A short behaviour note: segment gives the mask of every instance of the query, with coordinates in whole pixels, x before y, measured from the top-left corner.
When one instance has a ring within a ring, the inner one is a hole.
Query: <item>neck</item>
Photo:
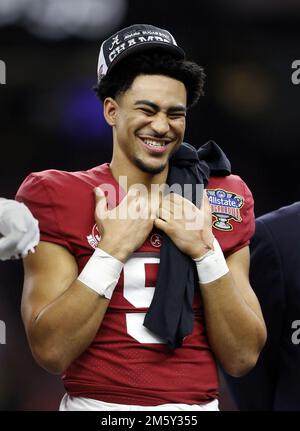
[[[125,158],[123,156],[122,160],[118,159],[114,154],[111,161],[110,166],[111,171],[113,176],[118,183],[120,176],[125,176],[127,181],[127,186],[128,188],[135,184],[142,184],[151,192],[151,185],[154,184],[160,185],[166,183],[168,172],[168,164],[163,171],[158,174],[152,174],[144,172],[138,167],[131,163]]]

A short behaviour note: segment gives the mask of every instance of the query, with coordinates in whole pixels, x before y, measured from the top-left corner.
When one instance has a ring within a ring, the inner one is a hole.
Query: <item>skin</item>
[[[164,184],[167,178],[169,157],[181,146],[185,130],[186,92],[183,83],[168,77],[157,75],[142,75],[137,77],[127,91],[115,99],[107,98],[104,103],[104,116],[113,129],[113,155],[110,167],[114,177],[127,176],[129,191],[117,208],[128,206],[143,213],[144,217],[120,219],[115,208],[108,211],[105,196],[99,189],[95,191],[96,208],[95,219],[102,236],[99,247],[123,263],[146,240],[154,225],[165,232],[182,251],[192,257],[200,257],[213,247],[213,239],[210,206],[205,194],[201,210],[179,195],[173,194],[150,201],[149,196],[142,193],[136,194],[134,184],[142,183],[149,191],[151,184]],[[64,247],[41,241],[35,253],[24,261],[25,277],[22,304],[22,315],[32,352],[39,364],[50,372],[61,373],[85,350],[95,337],[110,302],[77,280],[78,272],[75,258]],[[214,282],[199,286],[203,300],[207,332],[211,347],[217,358],[229,374],[236,376],[242,375],[253,367],[266,340],[266,331],[260,307],[248,281],[249,259],[248,246],[228,257],[227,262],[230,272]],[[146,138],[167,143],[166,152],[152,154],[144,147],[142,140]],[[191,216],[202,221],[201,225],[193,229],[186,229]],[[176,210],[184,203],[185,212],[181,218],[175,217]]]
[[[127,176],[129,186],[140,182],[149,188],[153,184],[160,184],[165,183],[168,172],[168,161],[170,157],[180,146],[184,137],[186,118],[186,92],[184,84],[174,79],[163,76],[150,76],[138,76],[125,96],[119,96],[116,101],[108,97],[104,102],[104,113],[106,120],[113,130],[113,140],[114,144],[112,160],[110,166],[113,174],[116,179],[121,175]],[[163,141],[167,143],[167,151],[163,154],[149,156],[140,143],[143,138],[153,138],[159,142]],[[159,170],[158,174],[153,174],[150,170]],[[141,163],[144,167],[144,172],[140,167]]]

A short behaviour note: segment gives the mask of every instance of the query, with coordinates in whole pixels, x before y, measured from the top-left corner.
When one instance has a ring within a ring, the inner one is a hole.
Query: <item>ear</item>
[[[113,98],[109,97],[107,97],[104,101],[103,106],[103,110],[104,116],[107,122],[110,126],[115,126],[116,122],[116,117],[118,108],[118,104],[117,103]]]

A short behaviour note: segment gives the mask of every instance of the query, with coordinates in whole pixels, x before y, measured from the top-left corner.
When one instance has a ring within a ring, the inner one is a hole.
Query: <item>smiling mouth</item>
[[[159,140],[151,138],[145,138],[139,137],[140,140],[145,148],[152,154],[162,153],[166,151],[168,144],[172,141],[168,140]]]
[[[164,141],[159,141],[159,142],[155,140],[149,139],[142,139],[143,143],[149,146],[156,147],[161,147],[166,145],[166,142]]]

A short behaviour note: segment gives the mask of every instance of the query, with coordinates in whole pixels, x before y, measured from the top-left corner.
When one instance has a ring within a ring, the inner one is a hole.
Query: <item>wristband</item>
[[[79,282],[80,281],[88,287],[95,291],[101,296],[103,296],[108,299],[111,299],[114,290],[118,282],[124,264],[120,261],[107,253],[101,249],[97,247],[89,260],[78,277]]]
[[[213,244],[214,250],[211,250],[203,256],[199,258],[193,259],[195,261],[199,279],[199,282],[202,284],[210,283],[225,275],[229,270],[226,261],[219,243],[215,237]]]

